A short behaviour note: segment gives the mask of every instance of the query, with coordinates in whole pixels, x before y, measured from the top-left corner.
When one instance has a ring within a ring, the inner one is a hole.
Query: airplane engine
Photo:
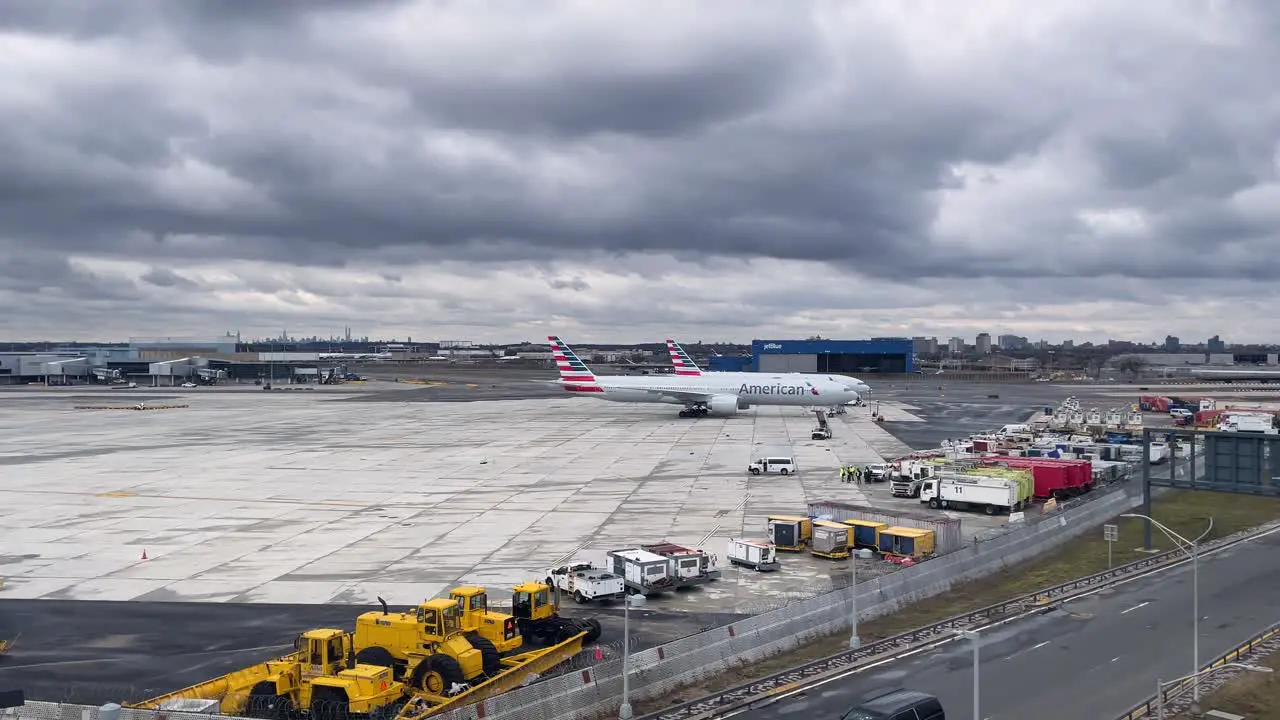
[[[736,415],[739,407],[739,401],[737,396],[733,395],[717,395],[712,397],[707,404],[707,408],[711,416],[720,416],[720,417]]]

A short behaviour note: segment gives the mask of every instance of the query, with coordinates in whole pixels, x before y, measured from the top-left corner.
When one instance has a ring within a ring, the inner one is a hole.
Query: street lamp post
[[[1198,569],[1199,543],[1212,530],[1214,518],[1210,517],[1208,526],[1204,532],[1194,540],[1189,540],[1175,532],[1163,524],[1146,515],[1131,513],[1127,513],[1120,516],[1145,519],[1160,530],[1174,542],[1178,544],[1179,549],[1190,556],[1192,562],[1193,588],[1193,675],[1189,676],[1193,681],[1193,700],[1198,702],[1200,698],[1199,687],[1199,634],[1198,630],[1199,616]]]
[[[629,610],[632,605],[642,605],[645,601],[645,596],[626,594],[624,604],[624,640],[622,677],[623,681],[622,694],[622,700],[619,711],[619,720],[630,720],[633,716],[633,710],[629,700],[630,682],[629,684],[630,660]]]
[[[1157,720],[1165,720],[1165,712],[1163,690],[1166,685],[1173,685],[1188,679],[1198,680],[1200,676],[1214,672],[1229,667],[1239,668],[1250,672],[1269,673],[1274,672],[1270,667],[1241,663],[1229,662],[1218,666],[1203,669],[1196,673],[1166,682],[1157,678],[1155,699]],[[1194,698],[1195,702],[1198,702],[1198,698]]]
[[[850,585],[851,607],[851,633],[849,641],[849,648],[855,650],[860,647],[860,643],[858,621],[859,612],[858,608],[856,562],[856,557],[857,553],[855,548],[850,548]]]
[[[973,670],[973,689],[972,694],[973,716],[974,720],[981,720],[980,707],[980,635],[978,631],[974,630],[962,631],[963,635],[971,640],[972,644]]]

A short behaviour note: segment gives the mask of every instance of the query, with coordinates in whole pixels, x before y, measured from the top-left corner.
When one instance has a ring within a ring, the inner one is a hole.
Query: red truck
[[[980,460],[980,464],[1032,470],[1035,498],[1047,498],[1052,497],[1060,500],[1085,493],[1092,489],[1093,481],[1092,463],[1088,460],[1029,457],[1014,457],[999,455],[985,457]]]

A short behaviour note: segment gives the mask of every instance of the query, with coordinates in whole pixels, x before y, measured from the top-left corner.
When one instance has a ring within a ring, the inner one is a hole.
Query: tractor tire
[[[350,706],[348,697],[344,692],[336,688],[320,687],[313,691],[310,707],[310,717],[316,720],[350,720]]]
[[[585,622],[587,626],[588,633],[585,639],[585,643],[594,643],[598,641],[602,635],[602,627],[599,621],[593,618],[589,618]]]
[[[460,684],[465,682],[465,677],[461,667],[457,660],[447,655],[435,654],[427,657],[419,664],[414,673],[413,686],[418,689],[433,695],[444,696],[454,684]]]
[[[388,668],[392,668],[396,665],[394,658],[390,651],[385,648],[377,646],[365,648],[356,653],[355,660],[357,664],[362,664]]]
[[[283,720],[288,716],[290,708],[290,702],[288,698],[277,694],[276,682],[264,681],[256,684],[252,689],[248,698],[245,710],[245,716],[262,720]]]
[[[500,653],[492,642],[485,638],[476,636],[468,639],[472,647],[479,651],[481,655],[483,671],[487,676],[492,677],[503,671]]]

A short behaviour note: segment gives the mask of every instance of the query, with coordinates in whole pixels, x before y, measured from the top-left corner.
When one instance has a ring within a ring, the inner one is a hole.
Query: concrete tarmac
[[[0,689],[23,689],[29,699],[90,704],[140,700],[164,694],[291,651],[294,637],[307,629],[326,627],[352,629],[357,614],[374,608],[334,605],[225,604],[88,601],[0,600],[0,639],[22,634],[15,648],[0,661]],[[642,609],[632,611],[631,625],[636,649],[651,647],[739,619],[737,614],[670,612]],[[621,652],[623,618],[621,606],[578,608],[571,603],[564,610],[566,615],[588,615],[599,619],[604,629],[600,642],[606,660]]]
[[[986,720],[1073,720],[1115,717],[1153,694],[1157,677],[1171,679],[1192,673],[1192,573],[1189,565],[1067,603],[1061,607],[990,632],[980,644],[981,716]],[[1278,532],[1200,560],[1200,664],[1206,663],[1277,620],[1275,600],[1280,594],[1280,536]],[[764,708],[734,716],[756,720],[838,717],[868,695],[888,688],[907,687],[937,695],[951,720],[971,720],[973,692],[972,644],[958,640],[933,651],[831,682]]]

